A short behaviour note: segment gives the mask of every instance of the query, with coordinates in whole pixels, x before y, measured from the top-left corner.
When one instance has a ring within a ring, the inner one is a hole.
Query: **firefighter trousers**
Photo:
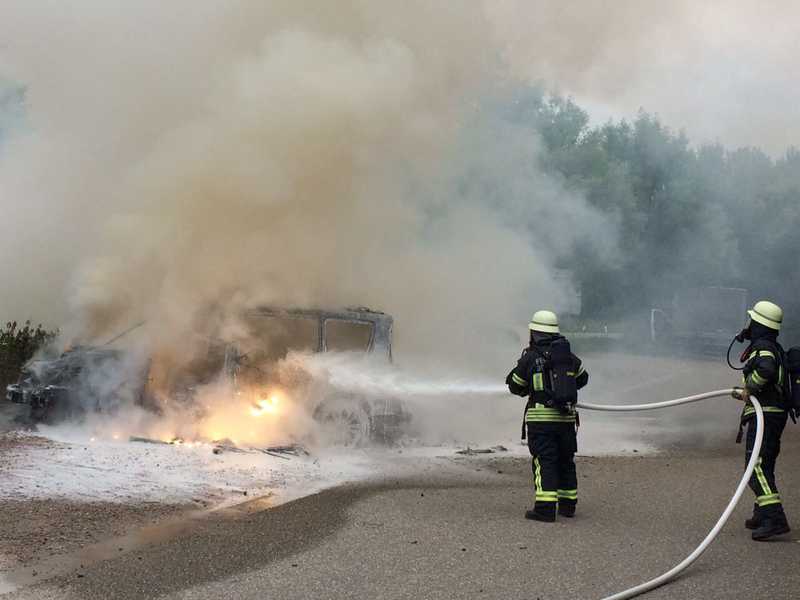
[[[749,486],[756,495],[755,504],[759,512],[766,516],[783,512],[780,496],[775,481],[775,467],[777,458],[780,452],[780,441],[787,419],[786,413],[778,414],[766,413],[765,418],[764,434],[759,458],[749,482]],[[756,421],[754,417],[749,419],[746,438],[746,450],[745,465],[752,455],[756,432]]]
[[[565,422],[527,422],[527,437],[529,449],[532,456],[532,467],[535,491],[535,512],[545,515],[554,515],[558,504],[574,506],[577,502],[577,479],[574,455],[577,450],[577,436],[575,423]]]

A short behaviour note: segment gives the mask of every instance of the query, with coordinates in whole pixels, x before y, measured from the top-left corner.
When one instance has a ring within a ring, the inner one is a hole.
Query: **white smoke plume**
[[[535,134],[508,126],[492,112],[491,98],[504,94],[507,73],[492,26],[480,3],[451,4],[416,1],[392,4],[353,0],[325,5],[245,0],[225,3],[183,0],[165,5],[159,2],[13,3],[0,11],[0,39],[4,40],[1,69],[26,88],[28,132],[11,142],[0,159],[0,276],[4,284],[0,312],[30,315],[62,328],[64,342],[98,343],[139,320],[147,324],[122,343],[153,362],[155,372],[200,359],[214,336],[230,341],[241,338],[240,311],[259,305],[336,308],[365,305],[394,315],[398,364],[424,365],[450,377],[481,374],[501,381],[520,346],[530,312],[540,306],[562,308],[575,293],[569,284],[553,277],[553,264],[579,238],[588,236],[613,252],[613,228],[578,197],[538,172]],[[165,402],[160,420],[137,413],[121,419],[159,437],[184,436],[214,439],[233,430],[247,438],[276,440],[275,432],[247,420],[252,398],[230,404],[224,383],[205,382],[194,398],[205,413],[194,418],[191,408]],[[305,411],[293,412],[280,433],[304,435],[311,429],[307,417],[319,400],[303,390]],[[108,380],[129,382],[143,367],[139,362]]]
[[[354,1],[324,7],[241,1],[221,5],[215,2],[141,3],[88,2],[77,7],[48,2],[6,4],[2,15],[3,67],[27,88],[30,133],[13,143],[0,165],[4,219],[0,223],[4,314],[28,313],[64,327],[70,336],[101,337],[140,319],[149,320],[149,336],[159,348],[178,346],[185,354],[189,333],[203,333],[209,308],[222,306],[230,312],[252,304],[315,306],[369,305],[395,314],[399,343],[414,351],[467,353],[465,349],[499,327],[521,323],[536,304],[557,305],[565,289],[548,275],[555,253],[531,243],[528,230],[514,222],[521,200],[548,218],[560,219],[557,238],[562,245],[591,227],[567,226],[576,214],[589,212],[582,200],[563,193],[532,171],[517,175],[519,160],[495,151],[528,146],[523,157],[535,159],[535,139],[520,143],[511,130],[489,129],[482,139],[466,141],[486,146],[458,149],[460,128],[476,119],[476,101],[503,76],[489,22],[478,3],[453,8],[422,2],[393,6]],[[513,198],[493,204],[457,191],[455,181],[465,165],[458,153],[481,157],[477,165],[487,179],[515,181]]]

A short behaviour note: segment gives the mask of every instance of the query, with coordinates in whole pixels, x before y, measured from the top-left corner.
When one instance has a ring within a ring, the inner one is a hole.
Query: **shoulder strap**
[[[752,358],[757,358],[762,351],[770,352],[774,357],[778,367],[778,380],[775,385],[784,400],[790,396],[791,392],[791,385],[789,379],[788,362],[786,354],[782,347],[777,341],[769,340],[760,340],[754,349]]]

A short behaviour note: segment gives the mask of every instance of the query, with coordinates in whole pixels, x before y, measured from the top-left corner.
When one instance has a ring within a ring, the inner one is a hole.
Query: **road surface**
[[[497,455],[420,462],[416,474],[337,488],[278,507],[213,516],[170,534],[153,536],[154,542],[113,554],[109,549],[64,575],[11,594],[8,598],[129,599],[149,598],[188,599],[222,598],[255,599],[421,598],[586,599],[601,598],[661,573],[687,555],[713,525],[733,491],[743,466],[742,447],[731,444],[702,452],[683,450],[662,455],[578,459],[580,499],[577,518],[544,525],[521,518],[531,501],[529,466],[525,458]],[[776,542],[754,543],[742,525],[752,504],[748,494],[711,549],[679,581],[647,595],[649,599],[797,598],[800,588],[800,449],[797,429],[789,424],[779,465],[779,482],[785,494],[788,515],[798,530]]]

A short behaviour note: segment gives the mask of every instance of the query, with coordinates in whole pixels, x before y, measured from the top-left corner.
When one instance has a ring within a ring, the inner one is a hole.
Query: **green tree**
[[[47,331],[40,324],[33,328],[28,320],[20,327],[15,320],[7,323],[4,329],[0,330],[0,383],[4,389],[7,384],[16,380],[23,365],[34,356],[36,352],[55,339],[58,331]]]

